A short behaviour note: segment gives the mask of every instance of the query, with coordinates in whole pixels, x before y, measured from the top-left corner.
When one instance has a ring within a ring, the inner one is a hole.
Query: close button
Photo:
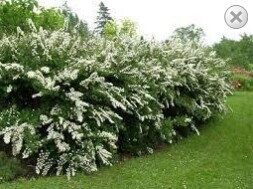
[[[228,26],[234,29],[239,29],[246,25],[246,24],[248,20],[248,14],[245,8],[239,5],[233,5],[226,10],[225,15],[225,21]]]

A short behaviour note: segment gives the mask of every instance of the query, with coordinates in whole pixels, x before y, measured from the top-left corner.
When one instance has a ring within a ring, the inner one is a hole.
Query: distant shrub
[[[193,130],[198,133],[197,124],[206,120],[216,113],[221,113],[225,111],[224,103],[226,96],[230,91],[230,86],[227,82],[228,71],[224,70],[225,62],[215,57],[213,52],[206,52],[204,46],[193,48],[191,44],[184,44],[179,41],[172,40],[166,43],[160,43],[153,41],[146,41],[137,36],[130,36],[126,34],[117,35],[109,40],[103,37],[91,38],[84,42],[79,35],[71,35],[61,30],[50,32],[42,29],[38,29],[30,22],[32,31],[29,35],[24,33],[19,29],[17,35],[5,36],[0,40],[0,91],[0,134],[6,144],[12,146],[12,152],[13,156],[20,155],[23,159],[35,158],[37,162],[35,168],[36,173],[45,175],[52,171],[58,174],[66,173],[69,177],[74,175],[77,170],[88,171],[86,172],[96,171],[99,165],[111,165],[113,156],[117,151],[123,153],[140,153],[152,152],[152,148],[163,142],[171,143],[177,135],[185,131]]]
[[[234,74],[232,77],[232,83],[235,89],[246,90],[253,90],[253,79],[252,77],[241,74]]]

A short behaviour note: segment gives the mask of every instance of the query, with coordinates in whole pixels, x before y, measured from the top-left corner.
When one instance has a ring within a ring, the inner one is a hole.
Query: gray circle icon
[[[225,21],[228,26],[234,29],[239,29],[246,25],[246,24],[248,20],[248,14],[245,8],[239,5],[233,5],[226,10],[225,15]]]

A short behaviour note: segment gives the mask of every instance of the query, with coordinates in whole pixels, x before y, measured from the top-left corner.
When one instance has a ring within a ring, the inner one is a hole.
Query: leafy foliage
[[[135,24],[135,23],[128,19],[124,19],[119,25],[118,22],[114,21],[108,21],[105,25],[103,31],[105,37],[109,39],[113,39],[115,37],[119,35],[130,35],[128,36],[132,37],[137,35],[137,28]]]
[[[11,180],[19,176],[23,175],[23,170],[20,161],[15,158],[9,158],[5,153],[0,151],[0,183]]]
[[[29,25],[28,27],[27,20],[31,18],[36,26],[37,27],[41,26],[45,29],[50,30],[56,30],[62,28],[64,23],[64,16],[58,11],[54,9],[47,9],[39,7],[39,6],[36,0],[4,0],[0,2],[0,35],[7,34],[11,34],[16,33],[17,26],[18,27],[19,27],[25,32],[29,30]]]

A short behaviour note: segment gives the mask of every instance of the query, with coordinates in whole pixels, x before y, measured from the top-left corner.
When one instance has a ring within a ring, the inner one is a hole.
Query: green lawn
[[[239,92],[230,98],[228,103],[234,111],[224,116],[224,119],[217,119],[211,122],[201,129],[201,136],[194,135],[189,137],[178,143],[152,155],[129,160],[109,168],[104,168],[98,172],[90,176],[86,176],[79,174],[70,181],[66,181],[66,177],[52,177],[29,181],[23,180],[9,184],[4,184],[0,185],[0,189],[92,189],[102,189],[106,188],[111,189],[155,189],[168,188],[197,189],[236,189],[253,188],[253,93],[247,92]]]

